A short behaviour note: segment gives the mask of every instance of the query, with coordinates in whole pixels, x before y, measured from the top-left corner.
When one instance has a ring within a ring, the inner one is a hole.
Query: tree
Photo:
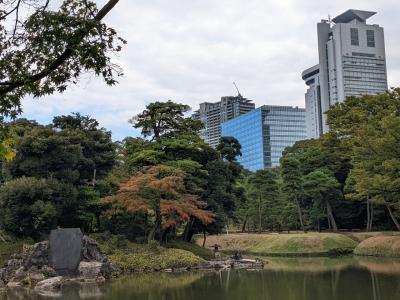
[[[282,189],[286,194],[289,200],[295,204],[297,208],[298,216],[302,231],[305,231],[304,221],[303,220],[303,216],[300,203],[301,199],[302,189],[302,175],[300,171],[300,164],[298,160],[294,158],[290,157],[282,157],[280,162],[281,166],[281,175],[283,183]]]
[[[182,238],[189,242],[196,232],[206,232],[219,233],[227,223],[227,219],[233,216],[235,201],[241,192],[235,186],[235,182],[243,169],[236,163],[222,160],[219,152],[209,146],[199,137],[198,132],[202,125],[200,121],[185,117],[184,113],[190,110],[188,106],[167,101],[169,102],[157,102],[149,104],[144,112],[135,117],[132,122],[136,128],[141,128],[143,137],[150,139],[136,138],[129,138],[125,139],[122,152],[124,156],[123,160],[130,172],[140,172],[145,168],[162,164],[163,165],[179,169],[185,172],[185,189],[189,194],[196,195],[206,203],[205,210],[215,214],[215,221],[211,224],[205,225],[194,216],[184,224]]]
[[[81,181],[95,186],[96,180],[104,178],[114,166],[116,162],[116,147],[111,138],[111,133],[104,128],[100,128],[98,121],[88,116],[83,116],[79,113],[75,113],[67,116],[58,116],[53,119],[53,127],[57,130],[61,130],[62,135],[67,136],[71,138],[71,143],[80,145],[82,153],[82,155],[77,167],[80,174]]]
[[[38,185],[38,190],[42,189],[43,184],[39,179],[55,181],[69,186],[71,191],[63,199],[65,203],[55,206],[57,218],[53,218],[56,225],[68,227],[80,227],[88,232],[100,229],[100,217],[104,208],[100,202],[100,189],[101,181],[105,178],[116,163],[115,146],[111,139],[111,134],[103,128],[98,128],[98,122],[90,117],[77,114],[55,117],[54,123],[46,126],[40,125],[35,122],[22,119],[15,120],[9,125],[14,134],[16,155],[13,160],[2,163],[2,181],[11,182],[20,178],[28,177],[33,179],[29,182],[30,189],[34,189],[34,184]],[[26,193],[23,202],[37,201],[35,193]],[[56,190],[55,184],[51,184],[51,189]]]
[[[360,98],[349,97],[345,102],[336,105],[328,111],[328,123],[332,131],[348,143],[351,147],[353,168],[351,172],[351,198],[358,198],[362,197],[367,200],[367,209],[369,202],[386,206],[390,217],[398,230],[400,230],[400,224],[396,217],[396,210],[399,209],[398,194],[400,190],[400,181],[398,175],[400,171],[400,154],[398,146],[400,142],[400,89],[395,89],[380,95],[367,95]],[[369,219],[372,217],[368,208]]]
[[[39,125],[25,120],[18,120],[10,125],[15,129],[17,136],[15,146],[17,153],[14,159],[5,165],[13,178],[23,176],[41,178],[53,177],[74,184],[89,184],[93,185],[97,179],[104,178],[112,168],[116,161],[115,146],[111,139],[111,133],[102,128],[98,128],[97,121],[87,116],[83,117],[79,113],[68,116],[55,117],[53,124],[46,126]],[[70,126],[71,122],[81,125]]]
[[[329,132],[318,139],[299,141],[292,146],[285,149],[283,155],[284,158],[293,158],[298,160],[302,180],[311,173],[316,172],[321,172],[333,177],[336,181],[338,185],[336,196],[329,199],[329,203],[332,209],[335,213],[335,221],[338,227],[347,228],[360,228],[365,220],[362,204],[361,202],[347,201],[344,196],[344,190],[349,173],[352,167],[351,158],[351,148],[348,147],[347,143],[333,132]],[[326,205],[322,203],[317,195],[308,193],[306,196],[302,195],[302,207],[304,214],[305,225],[313,227],[317,224],[318,228],[326,225],[332,228],[331,223],[326,217]]]
[[[170,100],[166,102],[154,102],[147,105],[144,111],[131,119],[130,122],[134,128],[141,128],[143,137],[151,137],[151,140],[157,140],[162,137],[168,136],[172,134],[181,134],[189,132],[197,132],[203,127],[201,121],[183,117],[186,112],[190,111],[190,107],[186,105],[175,103]]]
[[[94,1],[80,0],[63,0],[59,9],[53,10],[50,1],[46,0],[33,1],[23,0],[4,2],[0,10],[0,115],[15,117],[21,112],[20,101],[26,95],[38,97],[64,91],[70,84],[76,84],[82,72],[92,71],[95,75],[101,75],[107,84],[113,85],[117,82],[115,78],[123,73],[111,60],[110,53],[121,51],[121,44],[126,42],[117,36],[115,30],[102,23],[103,18],[109,13],[118,2],[118,0],[109,0],[100,11]],[[26,18],[21,20],[22,11],[30,13]]]
[[[328,221],[329,226],[333,231],[337,231],[338,229],[333,212],[332,208],[331,201],[339,197],[340,193],[340,185],[337,181],[335,177],[330,174],[326,169],[325,172],[320,170],[316,170],[303,177],[303,193],[307,196],[311,198],[317,206],[322,207],[326,210]],[[318,223],[319,225],[319,216],[316,217]],[[319,214],[317,210],[317,215]]]
[[[236,138],[232,137],[222,137],[219,144],[217,145],[216,150],[220,152],[222,158],[230,162],[236,161],[236,157],[238,156],[242,156],[241,150],[241,146],[239,142]]]
[[[0,162],[4,160],[11,160],[15,155],[15,153],[13,149],[14,140],[10,132],[8,127],[5,127],[1,128],[0,126]]]
[[[261,233],[263,226],[263,214],[266,209],[271,208],[276,199],[278,195],[278,186],[276,180],[276,175],[270,170],[258,170],[254,175],[250,176],[249,180],[250,188],[249,193],[249,197],[253,199],[252,203],[254,208],[255,208],[258,221],[258,232]]]
[[[68,227],[70,221],[68,217],[70,214],[71,205],[77,204],[77,191],[73,186],[54,179],[40,179],[29,177],[22,177],[6,182],[0,189],[0,227],[18,237],[32,237],[35,239],[40,239],[52,229],[56,228],[57,225]]]
[[[119,191],[115,194],[104,198],[105,203],[115,201],[126,207],[127,211],[143,211],[148,212],[153,215],[155,219],[153,228],[148,237],[149,242],[157,236],[161,242],[163,235],[162,231],[167,232],[179,222],[188,222],[193,216],[206,225],[214,222],[214,215],[202,209],[205,204],[199,200],[197,196],[186,193],[184,182],[185,174],[181,170],[166,166],[160,165],[147,168],[140,173],[132,177],[125,183],[121,183]]]

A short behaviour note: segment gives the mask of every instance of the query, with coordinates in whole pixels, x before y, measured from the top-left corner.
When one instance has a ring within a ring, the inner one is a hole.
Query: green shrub
[[[145,270],[150,271],[171,268],[191,267],[200,265],[205,262],[203,259],[190,252],[184,250],[169,248],[165,248],[159,247],[156,253],[148,249],[138,253],[128,253],[120,251],[110,256],[111,261],[118,265],[121,269],[132,271]]]
[[[67,204],[73,202],[76,197],[76,192],[74,187],[64,183],[55,179],[39,179],[31,177],[22,177],[16,179],[10,180],[0,187],[0,227],[17,237],[32,237],[35,239],[40,239],[52,229],[55,228],[60,221],[70,209]]]

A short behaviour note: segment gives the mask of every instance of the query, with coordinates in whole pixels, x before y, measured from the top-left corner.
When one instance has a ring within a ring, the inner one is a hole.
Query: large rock
[[[5,284],[1,278],[0,281],[0,290],[5,288]]]
[[[48,241],[44,241],[35,244],[31,246],[24,246],[23,255],[24,264],[25,268],[29,269],[33,266],[42,267],[40,266],[48,265],[49,261],[48,262],[49,252],[49,245]]]
[[[59,277],[54,277],[47,279],[41,281],[37,283],[34,290],[38,292],[44,291],[48,291],[57,290],[61,288],[63,281],[63,277],[61,276],[57,276]]]
[[[43,272],[42,270],[35,266],[32,266],[27,272],[27,277],[29,277],[30,281],[30,282],[34,284],[43,280],[49,277],[52,277],[57,275],[50,276],[46,276]]]
[[[5,281],[6,273],[6,268],[0,268],[0,281],[4,281],[3,282]]]
[[[70,228],[68,229],[62,229],[52,230],[50,234],[49,247],[49,259],[50,263],[57,273],[61,275],[76,275],[77,273],[79,264],[81,260],[81,256],[83,243],[83,234],[79,228]]]
[[[24,249],[20,253],[14,254],[4,267],[0,269],[0,281],[5,284],[9,284],[9,288],[27,285],[38,285],[38,289],[47,289],[50,287],[56,289],[59,281],[57,276],[62,275],[72,276],[71,281],[76,275],[75,279],[85,282],[100,282],[118,275],[122,272],[108,260],[107,256],[102,253],[96,241],[88,237],[82,237],[80,248],[79,245],[79,237],[81,233],[75,231],[78,242],[69,240],[61,241],[60,237],[69,235],[68,231],[62,230],[58,230],[54,232],[61,232],[60,235],[51,236],[50,242],[45,241],[29,246],[24,246]],[[46,278],[51,278],[48,282]],[[52,235],[56,234],[52,231]]]
[[[82,260],[87,261],[107,262],[107,256],[101,252],[100,248],[97,242],[94,240],[84,235],[83,239],[82,256]]]
[[[94,261],[95,262],[88,262],[82,261],[79,266],[79,273],[81,277],[92,279],[97,277],[102,276],[101,272],[103,265],[103,263]]]
[[[11,281],[7,283],[7,288],[11,289],[15,288],[19,288],[23,287],[23,283],[18,281],[19,282]]]
[[[5,267],[5,268],[0,269],[0,280],[5,281],[3,282],[7,283],[18,273],[20,273],[21,269],[22,267],[23,269],[23,260],[19,259],[10,259],[7,263]]]

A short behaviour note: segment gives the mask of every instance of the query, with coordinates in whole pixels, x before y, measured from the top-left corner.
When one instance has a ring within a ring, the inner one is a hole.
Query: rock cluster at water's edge
[[[83,240],[81,260],[79,266],[76,276],[61,276],[54,270],[49,261],[49,243],[45,241],[37,243],[31,246],[25,246],[22,252],[13,255],[3,268],[0,268],[0,289],[27,286],[34,287],[35,291],[48,291],[60,289],[63,285],[72,281],[81,282],[102,282],[112,277],[120,274],[120,270],[110,262],[107,256],[102,253],[96,241],[84,235]]]

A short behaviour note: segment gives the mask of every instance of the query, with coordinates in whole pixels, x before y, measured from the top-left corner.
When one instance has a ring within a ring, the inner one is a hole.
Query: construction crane
[[[233,82],[233,84],[235,87],[238,93],[238,97],[243,98],[235,82]]]

